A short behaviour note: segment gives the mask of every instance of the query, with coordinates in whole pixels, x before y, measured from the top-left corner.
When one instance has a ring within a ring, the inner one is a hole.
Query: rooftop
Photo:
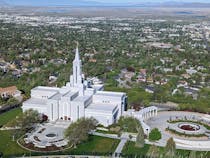
[[[72,91],[70,91],[68,92],[62,96],[66,97],[71,97],[78,93],[79,92]]]
[[[102,95],[107,96],[120,97],[126,94],[126,93],[121,92],[117,92],[103,91],[99,91],[94,95]]]
[[[39,86],[34,88],[31,90],[35,90],[46,91],[59,91],[60,89],[61,88],[53,87],[49,87]]]
[[[50,97],[49,99],[56,100],[60,100],[62,96],[62,94],[58,93],[56,93],[56,94]]]
[[[14,91],[14,93],[17,89],[17,87],[15,86],[11,86],[9,87],[1,88],[0,86],[0,93],[9,92],[13,91],[12,92]]]
[[[100,112],[113,113],[114,110],[116,109],[117,105],[109,104],[97,104],[93,103],[89,105],[86,109],[87,110],[94,110],[96,112]]]
[[[47,104],[47,100],[43,99],[33,98],[31,98],[29,99],[23,103],[30,104],[42,105],[46,105]]]
[[[73,101],[82,102],[84,102],[88,100],[88,98],[89,100],[91,96],[87,95],[89,96],[80,96],[76,97]]]

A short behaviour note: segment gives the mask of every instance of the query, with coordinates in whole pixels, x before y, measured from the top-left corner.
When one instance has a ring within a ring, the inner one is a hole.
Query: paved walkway
[[[120,136],[119,138],[117,134],[106,134],[98,132],[96,132],[92,131],[91,133],[90,131],[90,134],[98,136],[105,137],[113,139],[121,139]]]
[[[113,157],[120,157],[120,155],[122,152],[124,146],[128,140],[129,139],[129,135],[127,133],[123,133],[121,137],[121,140],[116,149],[113,155]]]
[[[118,137],[118,135],[114,134],[107,134],[96,132],[91,132],[92,135],[96,135],[98,136],[110,138],[115,139],[119,139],[121,140],[116,149],[114,153],[113,152],[113,157],[119,157],[122,152],[124,146],[129,139],[130,141],[129,136],[129,134],[128,133],[124,133],[120,136],[122,137]],[[133,137],[131,141],[135,141],[135,137]]]
[[[162,135],[162,139],[156,142],[149,142],[146,138],[145,143],[148,144],[153,144],[155,145],[164,147],[165,146],[167,141],[172,135],[165,131],[165,130],[168,126],[167,120],[171,117],[175,118],[176,116],[183,117],[183,118],[186,116],[190,117],[193,116],[202,117],[200,118],[204,119],[207,117],[205,115],[198,113],[186,112],[178,111],[174,111],[168,112],[170,111],[167,111],[163,112],[159,112],[158,115],[146,121],[147,124],[151,126],[151,128],[157,128],[161,131]],[[198,138],[193,138],[195,139],[189,138],[179,138],[173,135],[174,139],[176,143],[176,148],[179,149],[193,150],[204,151],[210,151],[210,139],[206,140],[198,140]],[[122,137],[119,138],[116,134],[106,134],[95,132],[91,133],[91,134],[114,139],[120,139],[121,141],[116,150],[115,153],[119,153],[120,149],[123,144]],[[136,137],[134,135],[133,138],[129,141],[136,141]]]
[[[201,151],[210,151],[210,139],[206,140],[199,140],[199,138],[181,138],[171,134],[165,131],[165,130],[169,125],[170,124],[166,121],[171,117],[172,118],[180,117],[185,118],[185,116],[190,117],[200,117],[201,119],[205,119],[204,114],[190,112],[178,111],[167,111],[163,112],[159,112],[157,116],[154,117],[147,120],[146,123],[152,128],[157,128],[161,131],[162,135],[162,139],[154,143],[152,143],[150,144],[154,144],[158,146],[165,146],[167,141],[170,137],[173,137],[176,143],[177,150],[178,149],[196,150]],[[147,145],[151,143],[147,141],[146,140]]]

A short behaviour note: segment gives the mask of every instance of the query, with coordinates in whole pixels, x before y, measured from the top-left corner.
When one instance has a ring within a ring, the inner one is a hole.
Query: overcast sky
[[[94,5],[94,2],[102,2],[106,4],[111,4],[115,5],[120,4],[128,4],[126,3],[133,4],[143,3],[152,2],[154,3],[159,2],[195,2],[210,3],[210,0],[0,0],[0,2],[2,1],[12,5],[41,5],[45,6],[52,5],[68,5],[89,4]]]
[[[210,0],[90,0],[93,1],[101,2],[116,3],[125,3],[130,2],[135,3],[138,2],[136,3],[141,2],[165,2],[170,1],[185,2],[203,2],[210,3]]]

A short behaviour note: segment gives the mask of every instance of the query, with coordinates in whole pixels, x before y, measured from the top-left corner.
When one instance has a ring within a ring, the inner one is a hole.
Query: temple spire
[[[75,60],[78,61],[80,60],[78,47],[79,45],[78,41],[77,43],[76,41],[76,49]]]
[[[81,84],[82,84],[82,66],[81,61],[79,56],[78,43],[77,41],[76,51],[75,54],[75,58],[73,62],[73,71],[72,80],[70,76],[70,79],[71,83],[73,86],[77,86]]]
[[[84,91],[85,87],[83,83],[82,65],[79,55],[78,44],[78,42],[76,42],[77,44],[76,48],[75,57],[73,61],[73,73],[74,74],[70,75],[70,81],[69,86],[74,88],[79,91],[79,95],[82,96],[84,95]]]

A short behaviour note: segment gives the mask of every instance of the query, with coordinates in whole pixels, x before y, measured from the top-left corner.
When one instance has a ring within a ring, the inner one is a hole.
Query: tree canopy
[[[137,133],[139,128],[140,128],[141,125],[139,120],[133,117],[127,117],[121,116],[118,122],[118,123],[123,131],[126,132],[128,132]]]
[[[75,147],[80,143],[88,140],[88,135],[90,131],[95,129],[98,122],[92,117],[90,118],[82,118],[77,121],[73,123],[66,129],[64,135],[65,133],[65,137],[69,140],[69,143]]]
[[[136,140],[136,146],[141,148],[144,147],[145,142],[144,137],[144,132],[142,126],[140,125],[138,129],[138,132]]]
[[[154,130],[153,128],[149,134],[149,140],[152,141],[156,141],[160,139],[161,139],[161,134],[159,130],[157,129],[159,128],[154,128]]]
[[[167,142],[165,149],[165,157],[172,158],[175,156],[176,152],[176,145],[172,137],[168,139]]]

